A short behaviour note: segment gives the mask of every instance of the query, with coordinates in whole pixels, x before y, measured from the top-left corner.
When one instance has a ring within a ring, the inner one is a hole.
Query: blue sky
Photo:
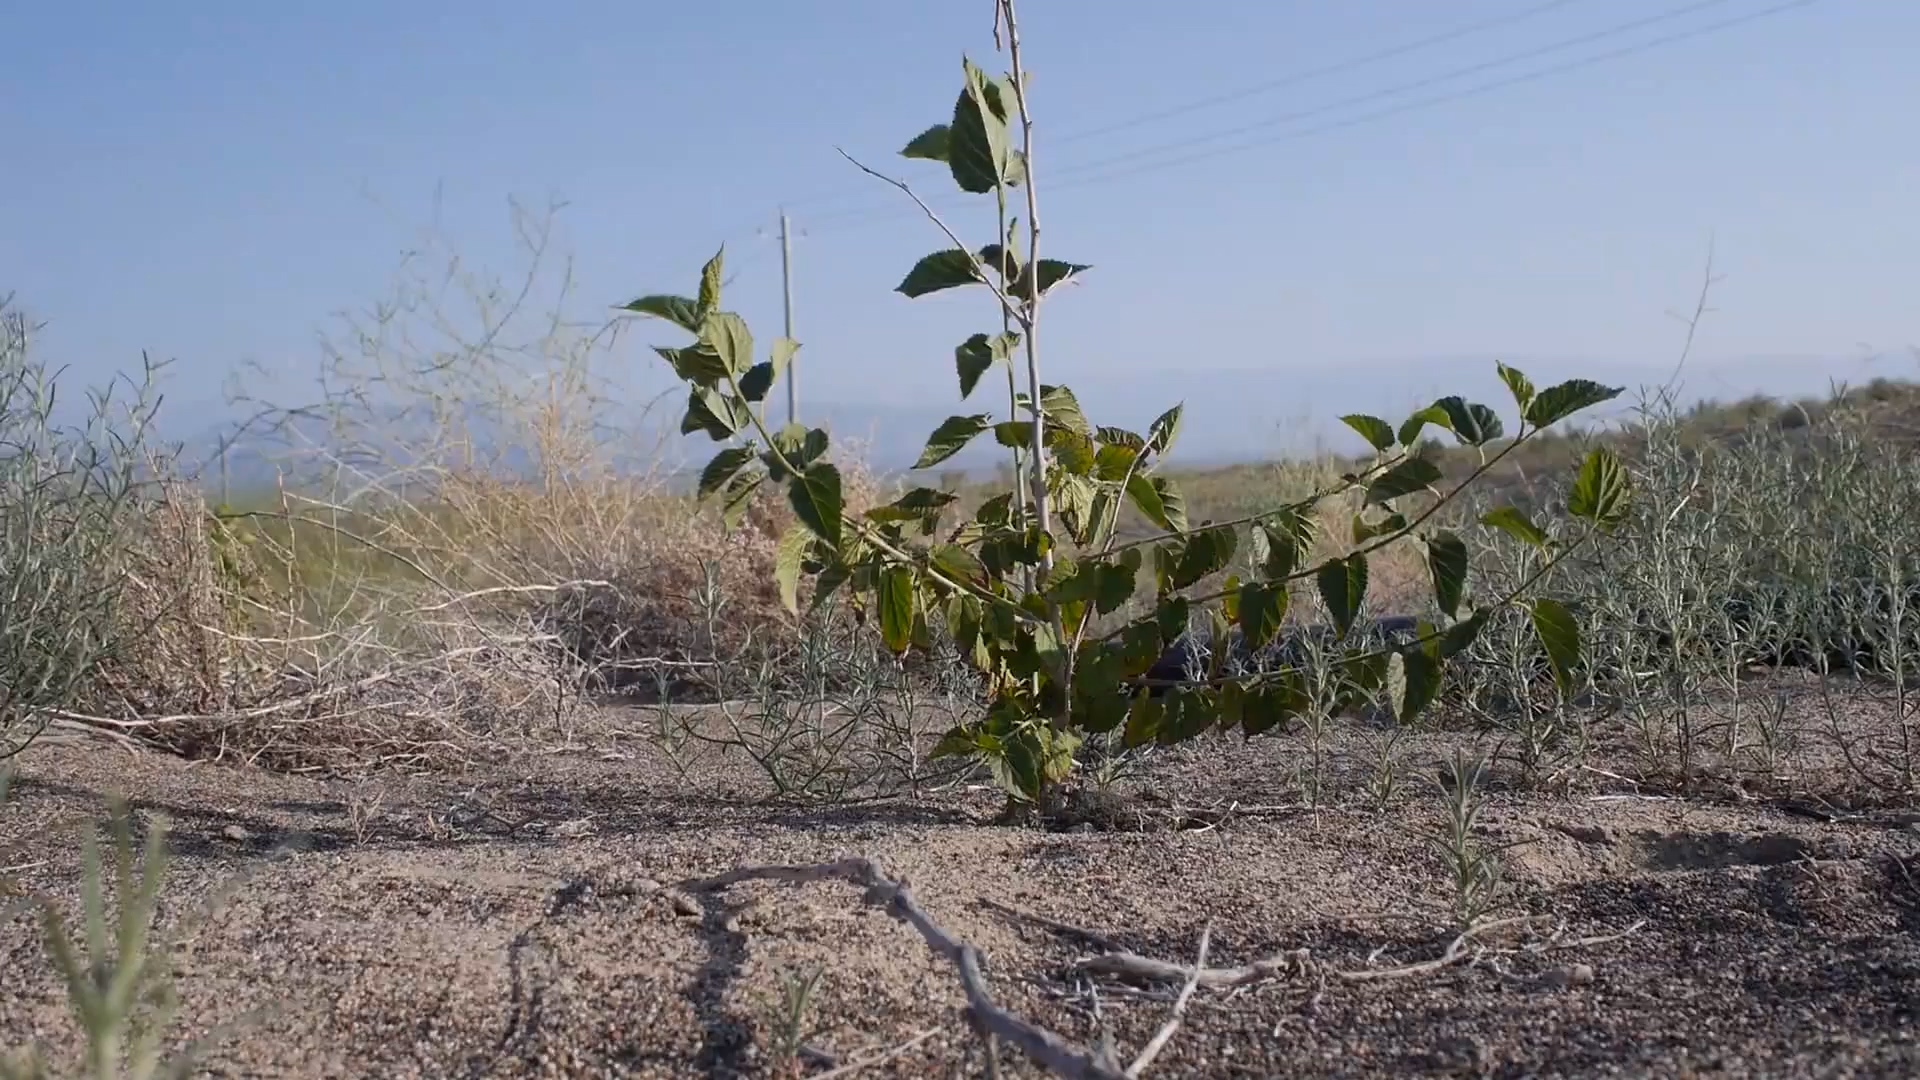
[[[1049,380],[1159,388],[1215,370],[1313,371],[1396,409],[1429,389],[1407,383],[1419,363],[1462,357],[1492,359],[1552,358],[1607,371],[1670,363],[1713,236],[1720,282],[1694,363],[1729,386],[1789,372],[1859,376],[1865,357],[1920,345],[1920,64],[1920,5],[1908,0],[1820,0],[1768,15],[1780,0],[1346,0],[1320,3],[1226,0],[1186,7],[1142,0],[1028,0],[1023,25],[1041,128],[1038,158],[1046,253],[1096,265],[1079,288],[1051,305],[1046,340]],[[888,291],[939,235],[893,192],[845,163],[836,145],[953,205],[938,167],[895,157],[902,143],[951,108],[963,50],[995,68],[986,0],[707,0],[696,5],[416,0],[163,4],[10,4],[11,58],[1,67],[0,286],[43,320],[49,357],[92,379],[137,363],[141,349],[178,360],[169,387],[175,402],[208,402],[237,362],[312,371],[331,312],[378,303],[422,227],[436,220],[465,259],[511,276],[517,266],[506,199],[566,199],[555,242],[572,260],[576,309],[587,316],[642,292],[689,289],[700,262],[724,240],[739,276],[729,300],[771,338],[780,318],[775,209],[785,202],[795,220],[798,323],[810,399],[936,407],[952,400],[951,345],[994,321],[982,295],[910,301]],[[1475,88],[1697,29],[1699,36],[1506,87]],[[1261,401],[1279,423],[1315,402]],[[1114,393],[1115,407],[1149,414],[1165,404]],[[628,352],[649,385],[665,385],[648,353]],[[962,208],[954,222],[984,242],[981,212]]]

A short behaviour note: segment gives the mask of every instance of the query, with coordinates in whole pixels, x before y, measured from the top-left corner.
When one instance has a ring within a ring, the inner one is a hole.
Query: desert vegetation
[[[282,447],[274,490],[218,493],[210,471],[154,438],[152,381],[96,393],[88,425],[62,427],[27,307],[8,304],[0,336],[0,796],[0,1005],[12,1076],[277,1075],[317,1060],[383,1075],[1374,1075],[1430,1072],[1795,1074],[1889,1075],[1913,1062],[1920,868],[1912,843],[1920,776],[1920,486],[1913,385],[1887,381],[1814,401],[1679,408],[1668,389],[1536,384],[1508,364],[1408,417],[1343,416],[1363,453],[1202,473],[1178,469],[1179,405],[1135,431],[1087,417],[1070,387],[1044,381],[1043,314],[1093,269],[1059,256],[1043,218],[1015,5],[996,4],[1003,75],[967,61],[949,115],[906,141],[897,167],[848,161],[923,210],[938,249],[902,271],[899,294],[976,291],[984,329],[950,347],[960,404],[906,478],[882,475],[828,430],[773,421],[768,406],[800,343],[760,342],[726,303],[724,250],[699,269],[689,295],[644,282],[601,324],[558,316],[576,290],[536,213],[516,212],[525,282],[411,263],[396,296],[334,343],[317,403],[242,398]],[[492,948],[504,956],[497,1004],[456,1001],[462,970],[433,966],[437,989],[382,982],[402,1015],[221,998],[221,987],[301,966],[369,975]],[[683,383],[681,441],[703,451],[694,491],[670,483],[670,451],[600,379],[637,334]],[[261,961],[318,919],[444,934],[445,907],[509,911],[532,866],[540,897],[509,941],[476,920],[453,945],[342,946]],[[1795,972],[1799,984],[1729,987],[1679,1006],[1641,989],[1735,957]],[[937,180],[997,207],[992,237],[963,239],[922,198]],[[1707,1030],[1777,992],[1783,1017],[1850,993],[1841,1021]],[[1006,486],[969,484],[941,465],[976,438],[1004,448]],[[1585,410],[1636,399],[1631,422],[1578,425]],[[564,972],[565,957],[653,966]]]

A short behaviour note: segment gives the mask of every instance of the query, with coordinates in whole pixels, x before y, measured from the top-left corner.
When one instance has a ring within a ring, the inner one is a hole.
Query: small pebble
[[[699,905],[691,898],[684,894],[674,893],[672,899],[672,905],[676,913],[681,916],[690,918],[699,916],[701,912]]]

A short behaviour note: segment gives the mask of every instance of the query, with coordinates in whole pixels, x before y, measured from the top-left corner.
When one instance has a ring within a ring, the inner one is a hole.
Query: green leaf
[[[1162,700],[1142,693],[1134,701],[1129,711],[1122,738],[1123,746],[1130,749],[1139,747],[1155,741],[1161,728],[1164,712]]]
[[[1443,633],[1438,644],[1438,654],[1443,660],[1464,653],[1472,644],[1487,621],[1487,613],[1485,609],[1475,611],[1472,616],[1449,627]]]
[[[992,193],[1002,182],[1015,183],[1010,121],[1015,108],[1007,83],[989,77],[969,60],[962,60],[966,84],[955,105],[948,137],[948,162],[951,174],[960,190],[976,194]]]
[[[958,453],[974,438],[987,429],[991,422],[990,413],[948,417],[930,436],[920,456],[913,467],[917,469],[925,469],[944,461]]]
[[[692,383],[699,387],[712,388],[728,374],[724,361],[704,342],[684,347],[655,347],[655,352],[668,361],[678,378]]]
[[[1427,489],[1442,479],[1443,475],[1438,466],[1425,457],[1409,457],[1393,466],[1376,478],[1369,487],[1365,499],[1365,505],[1380,505],[1396,498]]]
[[[1184,409],[1183,401],[1165,411],[1150,424],[1146,441],[1146,447],[1148,452],[1162,456],[1168,455],[1180,432]]]
[[[1395,436],[1392,427],[1385,421],[1375,416],[1364,414],[1350,414],[1341,417],[1342,422],[1358,433],[1377,451],[1385,452],[1394,446]]]
[[[1370,520],[1364,512],[1354,515],[1352,527],[1353,542],[1357,545],[1363,545],[1379,537],[1394,535],[1406,532],[1409,527],[1409,521],[1403,513],[1393,512],[1378,520]]]
[[[912,159],[919,159],[946,162],[949,156],[950,128],[948,124],[938,124],[930,127],[917,136],[901,150],[901,156]]]
[[[920,259],[894,290],[910,298],[916,298],[942,290],[979,283],[981,279],[975,271],[972,255],[961,249],[948,249],[930,254]]]
[[[1267,676],[1247,694],[1242,709],[1242,728],[1248,736],[1258,735],[1277,728],[1283,729],[1289,720],[1304,714],[1311,705],[1312,699],[1300,673],[1294,670],[1284,670]]]
[[[837,548],[841,541],[843,522],[842,486],[840,474],[835,466],[826,462],[815,462],[789,485],[790,502],[800,521],[829,544]]]
[[[1073,392],[1067,386],[1050,386],[1042,388],[1041,401],[1042,412],[1052,424],[1056,424],[1074,432],[1091,438],[1093,430]]]
[[[1440,398],[1434,405],[1448,416],[1448,426],[1462,442],[1474,446],[1481,446],[1501,437],[1504,430],[1502,421],[1492,409],[1479,403],[1470,403],[1457,396]]]
[[[972,393],[981,377],[997,363],[1005,361],[1019,335],[1010,333],[991,336],[977,332],[955,349],[956,367],[963,400]]]
[[[1431,424],[1451,431],[1451,420],[1446,411],[1437,405],[1432,405],[1412,413],[1398,430],[1398,441],[1402,447],[1410,448],[1416,445],[1426,426]]]
[[[871,521],[924,521],[932,517],[937,517],[940,511],[959,497],[949,492],[923,487],[915,487],[892,502],[869,510],[864,515]]]
[[[801,347],[799,342],[785,336],[774,339],[771,351],[771,362],[776,378],[784,374]]]
[[[1090,269],[1091,265],[1071,263],[1059,260],[1043,258],[1038,261],[1038,277],[1040,292],[1044,295],[1060,283]],[[1032,296],[1033,280],[1033,267],[1026,267],[1010,290],[1015,298],[1026,298]]]
[[[1279,581],[1289,578],[1296,571],[1301,553],[1311,545],[1313,522],[1294,508],[1286,508],[1263,517],[1252,531],[1251,560],[1268,580]]]
[[[766,473],[755,471],[739,473],[727,487],[722,502],[722,519],[724,528],[729,532],[738,527],[759,488],[766,478]]]
[[[1511,505],[1496,508],[1481,517],[1480,524],[1496,528],[1521,541],[1537,548],[1546,548],[1548,541],[1548,536],[1519,510]]]
[[[1128,481],[1126,491],[1128,498],[1139,511],[1158,527],[1173,532],[1185,532],[1187,527],[1183,498],[1165,477],[1135,472]]]
[[[1316,576],[1318,589],[1339,634],[1344,637],[1349,633],[1362,607],[1366,596],[1369,573],[1368,563],[1364,554],[1356,552],[1343,559],[1332,559],[1322,565]]]
[[[713,312],[708,314],[701,327],[701,342],[713,351],[720,359],[727,371],[737,376],[746,372],[753,364],[753,339],[745,320],[738,315],[728,312]]]
[[[725,448],[718,452],[703,469],[698,482],[697,499],[704,500],[727,485],[739,471],[754,459],[756,452],[751,446]]]
[[[1536,394],[1534,385],[1528,377],[1518,370],[1500,362],[1496,362],[1498,373],[1509,389],[1519,411],[1523,417]]]
[[[724,254],[724,244],[703,266],[697,304],[697,313],[703,324],[707,317],[716,312],[720,303],[723,278]]]
[[[1544,428],[1577,412],[1617,397],[1625,389],[1608,387],[1594,381],[1583,379],[1572,379],[1539,392],[1524,412],[1525,420],[1538,428]]]
[[[1239,587],[1236,616],[1250,647],[1257,649],[1268,645],[1283,627],[1290,600],[1290,594],[1284,582],[1249,582]]]
[[[990,269],[1004,281],[1010,283],[1018,280],[1023,272],[1023,268],[1016,251],[1006,245],[992,243],[982,247],[977,253],[979,263]]]
[[[996,442],[1003,447],[1014,448],[1022,448],[1030,446],[1032,442],[1032,421],[1014,420],[998,422],[993,427]]]
[[[986,568],[979,558],[970,550],[957,544],[946,544],[935,547],[931,552],[929,560],[932,566],[944,576],[962,584],[984,585],[986,578]]]
[[[1603,531],[1611,531],[1626,517],[1630,496],[1630,484],[1626,471],[1617,456],[1606,447],[1597,447],[1588,453],[1569,496],[1569,511],[1572,515],[1592,522]]]
[[[739,380],[740,393],[744,400],[755,403],[763,401],[773,385],[776,377],[774,364],[770,361],[763,361],[752,366]]]
[[[915,604],[914,573],[912,567],[895,565],[884,569],[879,578],[877,591],[881,634],[887,648],[897,654],[905,652],[912,640]]]
[[[783,532],[776,550],[775,577],[782,604],[791,613],[798,615],[798,588],[804,562],[816,543],[816,537],[803,526],[795,525]]]
[[[690,390],[688,406],[680,427],[681,435],[703,431],[716,441],[724,441],[731,438],[751,422],[743,407],[736,408],[734,399],[713,388],[696,386]]]
[[[1409,726],[1437,698],[1442,686],[1442,669],[1432,656],[1419,648],[1394,652],[1389,658],[1386,682],[1390,690],[1390,698],[1396,722]]]
[[[1454,531],[1438,530],[1426,538],[1428,562],[1437,606],[1449,618],[1455,617],[1464,595],[1469,569],[1469,552],[1464,542]]]
[[[826,431],[816,428],[809,428],[797,422],[786,425],[772,435],[773,448],[778,450],[777,454],[770,451],[762,457],[773,479],[783,483],[789,475],[786,466],[790,464],[794,470],[803,471],[827,452],[831,441]]]
[[[697,301],[684,297],[668,295],[650,295],[638,298],[621,306],[622,310],[655,317],[669,321],[691,333],[699,334],[701,322]]]
[[[1539,598],[1532,602],[1529,609],[1533,626],[1547,654],[1557,685],[1563,694],[1571,693],[1573,673],[1580,662],[1580,637],[1577,623],[1571,612],[1563,604],[1549,598]]]
[[[1238,542],[1235,529],[1222,527],[1193,532],[1165,545],[1174,557],[1174,569],[1170,577],[1171,586],[1176,589],[1183,589],[1228,566],[1232,560]]]

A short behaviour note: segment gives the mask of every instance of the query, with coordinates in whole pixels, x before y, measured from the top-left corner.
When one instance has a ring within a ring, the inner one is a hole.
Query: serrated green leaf
[[[1569,496],[1569,513],[1576,517],[1592,522],[1601,530],[1610,532],[1624,520],[1629,506],[1631,487],[1627,473],[1616,454],[1604,447],[1596,447],[1586,456]]]
[[[1580,660],[1580,637],[1577,623],[1571,612],[1562,604],[1550,598],[1538,598],[1529,605],[1529,611],[1535,631],[1547,653],[1556,683],[1563,695],[1571,693],[1573,676]]]
[[[1525,416],[1527,410],[1535,396],[1536,390],[1530,379],[1518,369],[1510,367],[1502,362],[1496,362],[1497,371],[1509,390],[1521,415]]]
[[[1376,450],[1384,452],[1394,447],[1395,436],[1392,427],[1384,420],[1368,414],[1351,414],[1340,417],[1341,421],[1359,434]]]
[[[736,407],[733,399],[715,388],[695,386],[690,391],[688,406],[680,427],[681,434],[704,432],[716,441],[727,441],[752,422],[745,413],[744,406]]]
[[[1368,561],[1363,553],[1355,552],[1342,559],[1333,559],[1323,564],[1316,575],[1316,582],[1320,595],[1339,634],[1343,637],[1349,633],[1365,601],[1369,575]]]
[[[1469,570],[1469,552],[1463,540],[1454,532],[1442,529],[1436,531],[1426,538],[1427,558],[1437,606],[1449,618],[1455,617],[1464,596]]]
[[[1054,259],[1043,258],[1038,261],[1038,283],[1043,296],[1059,284],[1090,269],[1090,264],[1077,264]],[[1033,268],[1030,266],[1024,269],[1010,290],[1015,299],[1031,297],[1033,285]]]
[[[701,321],[697,301],[686,297],[667,295],[650,295],[640,297],[621,306],[622,310],[664,319],[691,333],[699,334]]]
[[[916,298],[947,289],[980,283],[971,255],[962,249],[947,249],[922,257],[894,290],[910,298]]]
[[[718,452],[703,469],[698,480],[697,499],[704,500],[720,490],[731,481],[738,472],[755,458],[756,452],[751,446],[725,448]]]
[[[1130,708],[1122,738],[1123,746],[1130,749],[1146,745],[1156,740],[1162,725],[1164,714],[1163,700],[1143,693],[1136,698]]]
[[[1024,270],[1016,251],[1007,245],[992,243],[982,247],[977,253],[979,263],[991,270],[1005,282],[1017,281]]]
[[[914,571],[910,566],[888,566],[881,572],[877,585],[879,620],[883,642],[889,650],[897,654],[905,652],[912,642],[915,604]]]
[[[755,471],[739,473],[727,486],[722,502],[722,519],[724,528],[730,532],[739,526],[751,504],[753,498],[766,478],[766,473]]]
[[[1587,379],[1571,379],[1538,392],[1525,411],[1525,420],[1538,428],[1544,428],[1575,413],[1610,400],[1622,393],[1625,388],[1612,388]]]
[[[987,577],[985,566],[973,552],[958,544],[943,544],[932,549],[929,560],[932,566],[945,576],[961,584],[984,585]]]
[[[1185,403],[1181,402],[1162,413],[1150,424],[1146,441],[1146,447],[1149,452],[1163,457],[1167,455],[1175,443],[1180,432]]]
[[[1081,435],[1091,438],[1093,430],[1073,392],[1067,386],[1050,386],[1042,388],[1041,407],[1050,424],[1056,424]]]
[[[703,266],[697,301],[698,314],[704,324],[705,319],[718,310],[721,298],[724,262],[724,244]]]
[[[1411,414],[1398,430],[1398,442],[1402,447],[1411,448],[1417,444],[1425,427],[1431,424],[1451,431],[1451,420],[1445,410],[1437,405],[1430,405]]]
[[[679,378],[704,388],[713,388],[727,376],[727,370],[721,358],[704,342],[684,347],[655,346],[655,352],[667,361]]]
[[[1013,420],[1015,421],[1003,421],[993,425],[995,440],[999,445],[1009,448],[1022,448],[1030,446],[1032,441],[1032,421]]]
[[[1498,507],[1482,516],[1480,524],[1496,528],[1522,542],[1538,548],[1545,548],[1548,542],[1548,536],[1522,512],[1511,505]]]
[[[776,377],[784,374],[801,347],[799,342],[785,336],[774,339],[771,350],[771,363]]]
[[[1389,658],[1386,679],[1395,719],[1400,725],[1411,725],[1438,696],[1442,686],[1443,672],[1436,660],[1425,651],[1413,649],[1393,653]]]
[[[989,77],[970,61],[963,59],[964,87],[956,103],[948,136],[948,162],[951,174],[960,190],[976,194],[992,193],[1003,181],[1010,185],[1019,181],[1010,132],[1010,121],[1014,108],[1009,83]]]
[[[906,521],[921,520],[940,511],[957,500],[958,496],[946,491],[923,487],[915,487],[892,502],[869,510],[864,514],[868,519],[876,521]]]
[[[788,477],[787,465],[801,472],[826,453],[830,445],[829,434],[822,429],[810,428],[796,422],[785,425],[772,436],[773,450],[762,456],[772,478],[783,483]]]
[[[917,469],[925,469],[946,460],[961,451],[974,438],[987,429],[991,422],[989,413],[948,417],[930,436],[920,456],[913,467]]]
[[[1409,520],[1403,513],[1393,512],[1376,521],[1367,519],[1366,513],[1354,514],[1352,530],[1353,542],[1357,545],[1364,545],[1381,536],[1397,535],[1406,531],[1409,527]]]
[[[971,394],[984,374],[992,368],[997,359],[989,335],[977,332],[955,349],[955,360],[960,389],[963,400]]]
[[[1138,452],[1144,451],[1147,444],[1143,436],[1125,429],[1109,426],[1103,426],[1096,429],[1096,438],[1105,445],[1118,447]]]
[[[1396,464],[1374,479],[1365,496],[1365,505],[1379,505],[1400,497],[1427,489],[1441,480],[1444,476],[1438,466],[1425,457],[1409,457]]]
[[[1289,721],[1304,714],[1311,705],[1311,696],[1300,673],[1292,669],[1268,674],[1247,693],[1242,706],[1242,729],[1250,737],[1278,728],[1283,730]]]
[[[791,505],[800,521],[828,544],[838,547],[841,541],[843,525],[842,482],[837,468],[829,462],[815,462],[790,483],[788,488]]]
[[[1256,525],[1252,533],[1252,561],[1268,580],[1278,581],[1288,578],[1297,570],[1300,553],[1311,545],[1312,521],[1291,507],[1264,516]]]
[[[950,126],[946,124],[936,124],[924,131],[907,144],[900,152],[902,157],[943,162],[948,161],[950,140]]]
[[[1457,396],[1448,396],[1438,400],[1434,405],[1447,415],[1449,428],[1465,444],[1475,446],[1482,446],[1501,437],[1505,428],[1499,417],[1491,408],[1479,403],[1470,403]]]
[[[736,376],[743,374],[753,365],[753,339],[745,320],[733,313],[715,311],[708,314],[702,324],[700,341],[717,355],[728,372]]]
[[[816,543],[816,537],[802,525],[793,525],[783,532],[776,549],[775,578],[782,604],[791,613],[798,615],[798,589],[804,562]]]
[[[1438,642],[1438,656],[1444,660],[1460,654],[1470,648],[1487,621],[1487,611],[1483,609],[1474,611],[1472,616],[1445,629]]]

